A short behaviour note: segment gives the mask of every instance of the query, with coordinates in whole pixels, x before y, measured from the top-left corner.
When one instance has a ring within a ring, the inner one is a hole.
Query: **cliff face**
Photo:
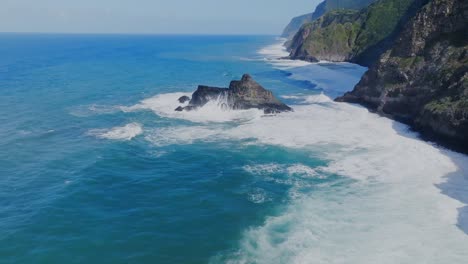
[[[288,25],[287,25],[282,34],[281,37],[289,39],[292,39],[294,36],[302,26],[303,25],[309,22],[313,21],[321,16],[326,13],[326,0],[318,5],[313,13],[311,13],[299,16],[292,19]]]
[[[282,34],[281,37],[291,40],[294,36],[304,24],[314,21],[326,13],[333,10],[346,9],[358,10],[369,5],[376,0],[325,0],[317,6],[314,12],[293,18],[289,24],[287,25]]]
[[[416,12],[422,5],[425,0],[380,0],[359,11],[347,10],[342,10],[329,12],[315,21],[303,25],[291,42],[289,47],[291,51],[290,56],[293,59],[301,59],[311,61],[324,60],[341,62],[342,61],[348,61],[357,63],[368,66],[372,64],[382,53],[390,47],[395,38],[396,34],[410,17],[414,16]]]
[[[335,11],[330,12],[311,23],[305,24],[294,37],[290,45],[291,52],[290,57],[293,59],[297,59],[309,61],[327,60],[328,61],[342,61],[349,60],[357,36],[358,30],[362,25],[361,12],[349,10]]]
[[[431,0],[409,21],[398,35],[392,47],[380,56],[378,60],[363,77],[354,90],[337,99],[337,101],[360,103],[376,111],[412,125],[424,135],[435,138],[464,150],[468,150],[468,0]]]

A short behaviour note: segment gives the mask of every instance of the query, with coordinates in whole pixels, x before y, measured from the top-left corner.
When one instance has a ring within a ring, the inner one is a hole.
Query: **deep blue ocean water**
[[[375,153],[387,148],[398,154],[394,143],[380,145],[372,141],[374,135],[385,135],[393,139],[402,137],[392,129],[406,131],[404,126],[369,114],[363,109],[349,106],[342,113],[358,113],[343,118],[343,125],[321,124],[320,114],[325,121],[333,119],[336,106],[323,95],[336,96],[353,86],[366,69],[346,64],[322,64],[311,70],[316,83],[293,77],[301,75],[301,68],[276,67],[257,51],[278,41],[273,36],[185,36],[0,34],[0,263],[315,263],[347,263],[332,260],[333,245],[364,263],[379,258],[359,258],[359,248],[355,248],[344,230],[349,230],[371,244],[377,238],[388,239],[390,235],[372,224],[384,221],[386,212],[396,219],[407,219],[410,226],[422,216],[398,211],[398,202],[381,205],[387,190],[398,183],[373,179],[388,172],[381,160],[361,156],[376,145]],[[240,78],[243,73],[250,73],[255,79],[289,104],[298,106],[294,116],[264,117],[253,112],[204,119],[203,112],[198,116],[173,116],[167,109],[177,108],[178,103],[164,98],[177,98],[178,93],[191,93],[201,84],[226,87],[231,80]],[[362,137],[344,122],[353,119],[364,122],[358,127],[367,130],[365,120],[377,121],[376,131]],[[441,220],[436,213],[426,221],[441,222],[440,235],[461,232],[456,243],[467,242],[461,231]],[[426,148],[438,154],[437,149],[409,136],[402,140],[402,145],[414,144],[414,149]],[[419,206],[423,200],[448,197],[429,191],[420,195],[409,211]],[[374,168],[363,169],[353,165],[351,156],[370,161]],[[397,243],[383,248],[396,250],[403,260],[412,259],[416,250],[401,253]],[[407,234],[406,224],[392,226],[396,232]],[[421,166],[414,174],[421,175],[434,168]],[[443,240],[432,248],[442,248],[453,242]],[[463,257],[463,251],[454,250],[453,257]],[[367,212],[358,217],[357,204]],[[320,255],[313,250],[323,241]],[[445,161],[440,167],[451,168],[450,160]],[[345,79],[329,72],[342,73],[350,78]],[[310,130],[295,129],[303,124]],[[420,224],[422,232],[431,227]],[[343,86],[332,86],[343,79]],[[390,194],[399,197],[400,193],[395,191]]]

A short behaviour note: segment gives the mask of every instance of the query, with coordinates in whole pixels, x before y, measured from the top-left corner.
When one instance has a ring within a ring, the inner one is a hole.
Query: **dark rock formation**
[[[263,110],[265,114],[279,113],[293,110],[289,107],[275,98],[271,91],[267,90],[253,80],[251,76],[245,73],[240,81],[231,81],[229,88],[224,88],[212,87],[200,85],[196,91],[193,94],[188,106],[184,107],[178,107],[175,111],[191,111],[203,106],[210,101],[216,100],[221,108],[236,110],[239,110],[255,108]]]
[[[363,77],[354,90],[335,100],[356,103],[362,104],[373,110],[409,124],[424,135],[464,151],[468,151],[468,0],[430,0],[407,24],[399,35],[392,48],[386,51],[377,62]]]
[[[183,104],[186,102],[190,101],[191,100],[190,97],[186,96],[183,96],[179,98],[178,101]]]

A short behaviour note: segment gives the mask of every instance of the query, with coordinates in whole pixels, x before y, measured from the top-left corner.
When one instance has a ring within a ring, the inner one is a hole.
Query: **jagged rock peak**
[[[181,106],[177,107],[176,111],[190,111],[202,107],[210,101],[216,101],[223,106],[220,109],[242,110],[254,108],[264,110],[264,113],[268,114],[292,111],[292,109],[277,99],[272,92],[263,87],[253,79],[251,75],[245,73],[240,80],[231,81],[229,88],[222,88],[200,85],[197,90],[193,93],[192,97],[188,105],[184,107]]]

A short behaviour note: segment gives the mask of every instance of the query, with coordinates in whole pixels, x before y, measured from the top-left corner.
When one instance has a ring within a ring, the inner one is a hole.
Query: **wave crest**
[[[130,140],[139,135],[143,133],[143,128],[141,124],[137,123],[131,123],[124,126],[111,128],[112,129],[98,129],[92,130],[88,133],[99,138],[115,140]]]

